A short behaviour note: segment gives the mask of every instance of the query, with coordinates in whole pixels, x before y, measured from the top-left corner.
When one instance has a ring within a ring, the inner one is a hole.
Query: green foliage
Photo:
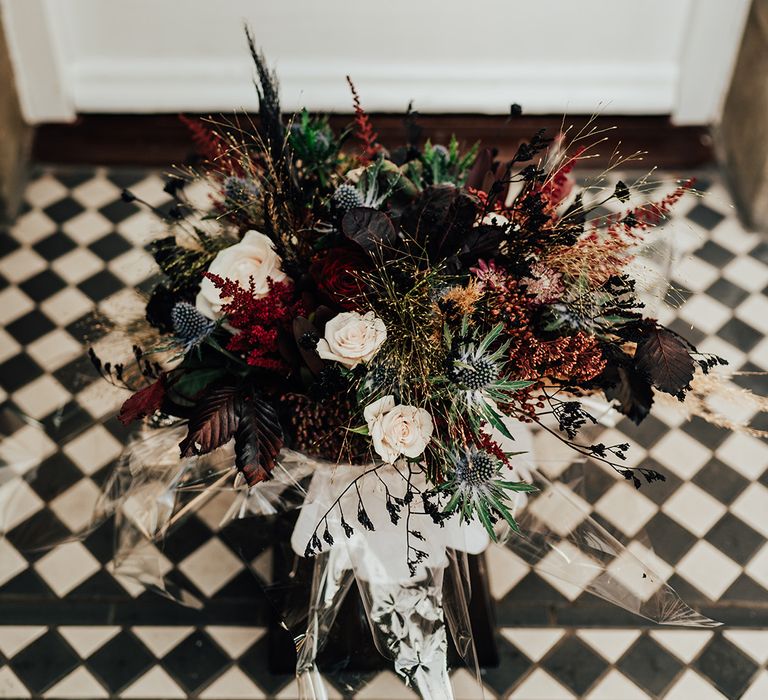
[[[338,139],[332,130],[326,116],[311,116],[305,108],[299,114],[296,121],[292,124],[288,140],[294,156],[294,160],[300,173],[307,179],[314,180],[323,188],[330,186],[340,163],[340,149],[349,132],[344,132]]]
[[[421,159],[424,165],[423,178],[427,184],[435,185],[446,184],[452,184],[456,186],[461,186],[465,183],[467,175],[477,156],[479,149],[479,142],[475,143],[468,152],[462,155],[459,149],[458,141],[453,134],[447,148],[441,145],[434,145],[428,140],[424,147]]]

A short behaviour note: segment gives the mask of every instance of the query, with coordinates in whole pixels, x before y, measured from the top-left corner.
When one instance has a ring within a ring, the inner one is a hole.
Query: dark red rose
[[[354,310],[359,308],[359,298],[364,288],[364,283],[359,275],[371,269],[370,261],[364,253],[346,248],[331,248],[319,254],[312,262],[309,272],[319,291],[330,300],[334,302],[346,310]]]

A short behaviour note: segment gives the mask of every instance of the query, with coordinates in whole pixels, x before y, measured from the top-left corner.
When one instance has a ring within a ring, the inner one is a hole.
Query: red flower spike
[[[229,155],[230,151],[225,141],[219,133],[209,126],[201,119],[191,118],[181,114],[179,118],[189,130],[198,155],[227,172],[242,176],[243,172],[239,163]]]
[[[302,303],[295,299],[295,290],[291,281],[276,282],[270,279],[268,294],[257,299],[254,295],[254,283],[252,278],[248,289],[244,289],[238,283],[211,273],[205,274],[218,289],[221,299],[229,299],[222,306],[222,310],[230,325],[240,331],[229,340],[226,349],[243,357],[249,365],[283,374],[287,373],[289,368],[278,352],[278,335],[280,330],[289,331],[294,317],[305,314]]]
[[[579,147],[574,154],[563,163],[560,167],[548,180],[542,187],[541,192],[542,196],[551,207],[557,207],[571,192],[573,185],[572,181],[568,176],[575,166],[582,153],[585,151],[584,147]]]
[[[346,77],[352,93],[355,113],[355,135],[362,144],[362,152],[360,158],[363,164],[367,164],[374,160],[381,151],[382,147],[377,141],[378,134],[374,131],[370,119],[361,106],[359,95],[350,77]]]

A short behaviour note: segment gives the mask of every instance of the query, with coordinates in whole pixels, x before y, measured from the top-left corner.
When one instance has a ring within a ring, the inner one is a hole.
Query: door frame
[[[18,93],[24,117],[31,123],[70,122],[76,118],[77,105],[73,81],[67,74],[66,48],[53,30],[63,19],[62,13],[66,11],[66,0],[0,0],[9,49],[14,66]],[[687,2],[689,22],[679,63],[674,102],[671,113],[673,124],[694,125],[714,123],[719,120],[725,95],[731,78],[751,2],[747,0],[677,0]]]

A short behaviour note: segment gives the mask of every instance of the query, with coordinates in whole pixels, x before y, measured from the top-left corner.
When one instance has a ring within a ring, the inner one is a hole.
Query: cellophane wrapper
[[[264,596],[295,644],[298,686],[300,698],[328,697],[318,658],[326,645],[345,599],[356,586],[375,646],[403,680],[425,698],[452,698],[450,666],[464,665],[477,681],[478,698],[482,690],[469,610],[471,591],[467,556],[481,555],[488,546],[506,546],[542,576],[554,577],[654,623],[705,628],[719,624],[690,609],[662,578],[589,515],[577,493],[581,485],[572,464],[567,481],[548,479],[552,464],[537,457],[529,427],[510,423],[517,450],[524,450],[511,477],[532,482],[540,489],[532,495],[519,495],[514,509],[520,532],[499,524],[494,545],[480,524],[452,517],[439,526],[420,508],[418,490],[425,486],[420,469],[411,465],[340,465],[283,449],[271,479],[250,488],[236,476],[229,446],[202,457],[179,459],[178,444],[185,432],[184,426],[147,428],[130,441],[104,488],[90,522],[72,538],[83,538],[106,521],[114,519],[114,556],[108,568],[124,585],[152,589],[183,604],[200,607],[203,602],[192,592],[171,583],[160,552],[163,540],[190,517],[216,499],[222,529],[235,520],[252,519],[254,532],[282,522],[285,536],[273,542],[288,563],[286,575],[265,586],[254,576],[254,595]],[[59,545],[45,531],[18,536],[24,526],[24,493],[37,478],[42,445],[51,443],[41,425],[21,415],[0,444],[0,535],[14,529],[16,541],[34,542],[37,549]],[[403,497],[409,480],[416,494],[408,515],[394,523],[386,508],[386,494]],[[316,532],[320,541],[319,553],[307,561],[304,556],[308,540]],[[367,530],[357,518],[358,503],[363,502],[372,528]],[[414,568],[408,567],[410,547],[422,552]],[[354,531],[347,537],[341,514]],[[300,567],[311,570],[308,578],[296,574]],[[345,662],[355,668],[354,649]]]

